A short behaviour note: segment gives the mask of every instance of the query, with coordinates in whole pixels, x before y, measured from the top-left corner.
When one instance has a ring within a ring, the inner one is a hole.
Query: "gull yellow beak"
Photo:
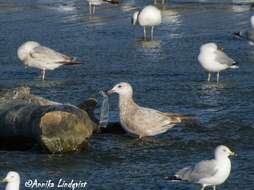
[[[2,179],[0,182],[1,183],[7,183],[7,180],[6,179]]]

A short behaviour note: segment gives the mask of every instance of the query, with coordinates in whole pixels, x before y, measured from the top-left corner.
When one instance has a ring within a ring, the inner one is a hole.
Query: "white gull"
[[[231,68],[239,68],[236,64],[236,62],[226,54],[214,43],[206,43],[201,46],[199,55],[198,56],[198,60],[202,67],[207,71],[208,71],[208,81],[210,81],[211,77],[211,73],[217,73],[217,82],[219,82],[220,72],[226,69]]]
[[[201,190],[203,190],[207,187],[209,186],[213,186],[213,190],[216,190],[216,186],[223,184],[226,181],[230,174],[231,170],[231,162],[228,156],[232,156],[236,154],[233,152],[227,147],[223,145],[219,145],[215,150],[215,158],[211,160],[204,160],[200,162],[199,162],[193,166],[189,166],[182,169],[178,171],[175,175],[171,177],[169,177],[165,178],[173,181],[180,180],[182,180],[187,181],[199,184],[203,185],[202,186]]]
[[[141,10],[140,11],[136,11],[133,15],[132,20],[132,24],[134,25],[138,24],[143,27],[144,27],[144,38],[146,41],[146,27],[151,27],[151,39],[153,39],[154,27],[160,25],[162,21],[162,17],[161,12],[158,8],[152,5],[148,5]]]
[[[20,176],[17,172],[13,171],[9,171],[11,172],[8,172],[7,176],[2,180],[3,183],[7,183],[6,188],[5,186],[5,190],[19,190],[20,182]]]
[[[63,65],[67,65],[80,64],[75,58],[65,55],[47,47],[41,45],[37,42],[33,41],[27,41],[18,48],[17,53],[18,57],[25,65],[42,70],[42,80],[44,80],[46,70],[53,70]]]

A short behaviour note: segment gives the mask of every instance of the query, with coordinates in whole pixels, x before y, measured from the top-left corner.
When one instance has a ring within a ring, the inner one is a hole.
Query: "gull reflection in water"
[[[152,41],[143,40],[143,38],[138,40],[137,41],[138,47],[138,51],[143,54],[147,56],[151,56],[150,58],[151,60],[155,60],[157,62],[161,58],[160,55],[158,59],[158,55],[162,54],[161,41],[162,40],[150,40]]]

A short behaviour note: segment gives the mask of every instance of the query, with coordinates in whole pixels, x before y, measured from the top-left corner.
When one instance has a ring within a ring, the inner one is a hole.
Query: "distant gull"
[[[160,0],[161,4],[165,4],[165,0]],[[159,0],[154,0],[154,4],[157,4]]]
[[[233,152],[227,147],[223,145],[219,145],[215,150],[215,158],[211,160],[205,160],[200,162],[193,166],[189,166],[182,169],[177,172],[174,176],[165,178],[174,181],[180,180],[188,181],[194,183],[201,184],[202,186],[201,190],[203,190],[207,187],[209,186],[213,186],[213,190],[216,190],[216,186],[223,184],[226,181],[230,174],[231,170],[231,162],[228,156],[232,156],[236,154]]]
[[[162,21],[162,17],[161,12],[158,8],[152,5],[149,5],[145,7],[140,11],[136,11],[133,15],[132,20],[132,24],[134,25],[138,24],[143,27],[144,27],[144,38],[146,41],[146,27],[151,27],[151,40],[153,40],[154,27],[160,25]]]
[[[210,81],[211,77],[211,73],[217,73],[217,82],[219,82],[219,80],[220,72],[226,69],[231,68],[239,68],[234,60],[228,56],[214,43],[207,43],[203,45],[202,45],[200,49],[200,52],[198,56],[198,60],[201,65],[204,69],[208,71],[208,81]]]
[[[237,32],[234,33],[235,35],[244,39],[248,40],[248,43],[253,46],[254,44],[254,14],[253,17],[252,15],[250,19],[251,27],[251,28],[247,30],[244,30]]]
[[[119,95],[120,120],[122,127],[128,132],[136,135],[140,138],[148,136],[154,136],[165,132],[176,125],[178,123],[180,123],[186,120],[193,119],[188,116],[183,116],[173,113],[165,113],[149,108],[141,107],[134,102],[133,97],[133,89],[129,83],[121,82],[113,87],[113,88],[106,93],[109,95],[116,93]]]
[[[90,15],[95,14],[95,7],[104,3],[105,2],[107,2],[113,4],[119,4],[119,0],[87,0],[87,1],[89,5],[89,9]]]
[[[5,186],[5,190],[19,190],[20,182],[20,176],[17,172],[13,171],[9,171],[11,172],[8,172],[7,176],[2,180],[3,183],[7,183],[6,188]]]
[[[18,48],[17,53],[20,60],[26,65],[30,67],[33,67],[42,70],[42,80],[46,79],[45,78],[45,74],[46,70],[53,70],[63,65],[69,65],[78,64],[81,62],[78,62],[75,58],[67,56],[47,47],[43,46],[36,42],[32,41],[28,41],[23,44]]]

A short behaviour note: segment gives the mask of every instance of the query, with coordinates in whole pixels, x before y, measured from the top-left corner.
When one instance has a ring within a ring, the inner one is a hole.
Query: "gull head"
[[[251,25],[251,27],[254,28],[254,15],[253,16],[252,15],[250,19]]]
[[[17,54],[20,60],[24,61],[32,50],[36,47],[40,46],[40,44],[36,42],[32,41],[27,41],[29,42],[26,42],[19,47],[17,51]]]
[[[211,51],[211,53],[217,50],[217,49],[221,49],[219,48],[218,47],[216,43],[205,43],[207,44],[203,44],[200,49],[200,52],[210,53]]]
[[[215,150],[215,158],[218,159],[223,158],[227,158],[227,157],[236,155],[235,153],[230,150],[227,146],[221,145],[219,146],[217,146]]]
[[[134,13],[132,17],[132,24],[135,25],[137,24],[138,20],[138,16],[140,12],[141,11],[138,11],[134,12]]]
[[[20,183],[20,176],[17,172],[13,171],[9,171],[11,172],[8,172],[7,176],[2,180],[2,182],[10,184],[13,184],[11,183],[19,185]]]
[[[122,82],[116,85],[110,90],[106,93],[109,95],[114,94],[112,93],[117,93],[118,95],[123,96],[132,97],[133,93],[133,90],[130,84],[125,82]]]

